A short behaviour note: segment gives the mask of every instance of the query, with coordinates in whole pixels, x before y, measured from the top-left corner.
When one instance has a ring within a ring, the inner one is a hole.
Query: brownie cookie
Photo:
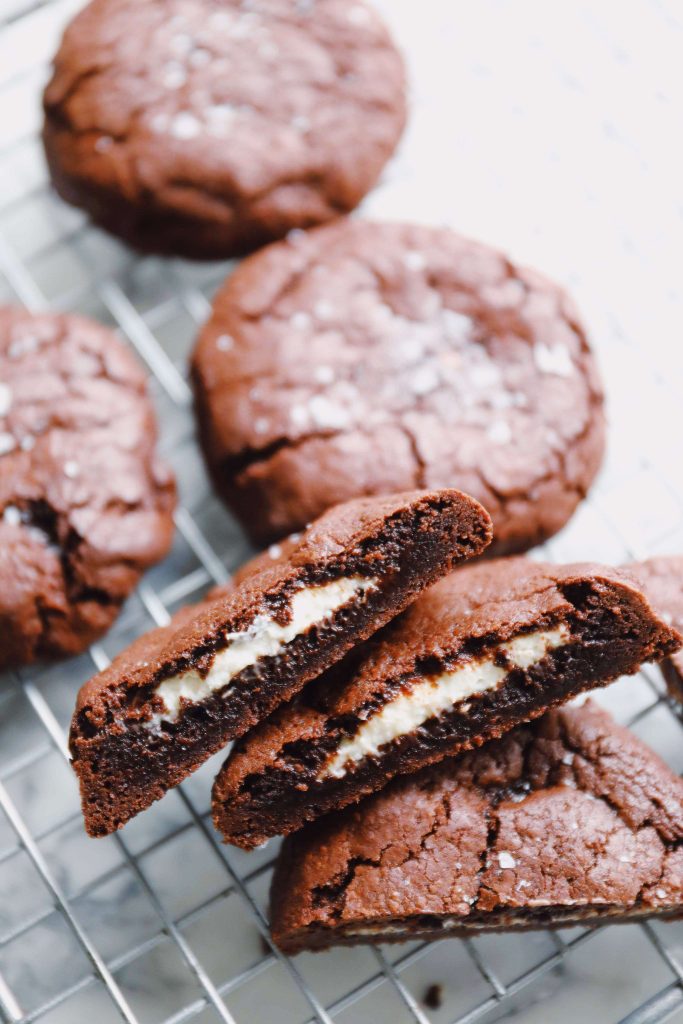
[[[550,536],[565,524],[591,483],[602,458],[604,429],[601,388],[591,352],[571,303],[559,288],[532,272],[514,267],[502,254],[443,229],[346,220],[268,248],[242,264],[219,291],[210,320],[200,336],[193,363],[197,407],[205,452],[217,488],[255,540],[264,543],[298,529],[332,504],[359,495],[413,487],[455,486],[476,497],[492,514],[497,554],[524,550]]]
[[[38,659],[77,654],[107,630],[144,570],[164,556],[172,542],[175,489],[172,473],[155,456],[156,424],[141,368],[131,353],[109,329],[74,315],[34,315],[16,308],[0,307],[0,668],[13,667]]]
[[[226,841],[249,849],[273,835],[289,833],[306,822],[385,786],[394,775],[411,772],[488,740],[580,693],[636,670],[644,660],[658,659],[680,647],[681,638],[660,620],[627,575],[596,565],[555,566],[512,557],[466,567],[438,582],[361,651],[354,652],[354,664],[339,667],[235,746],[216,779],[213,798],[214,822]]]
[[[402,133],[406,113],[403,63],[383,23],[363,0],[171,0],[94,0],[67,27],[44,98],[45,118],[43,140],[53,182],[62,198],[85,209],[94,221],[142,251],[206,258],[226,258],[283,236],[290,230],[320,224],[354,208],[376,181]]]
[[[665,621],[683,634],[683,555],[677,556],[660,556],[624,567],[633,574],[643,587],[649,599]],[[683,650],[662,661],[661,668],[671,696],[683,703]]]
[[[86,827],[91,835],[109,834],[185,778],[231,739],[239,736],[408,605],[418,593],[460,561],[481,552],[492,536],[489,517],[474,500],[456,491],[420,492],[357,500],[333,509],[312,525],[298,541],[291,540],[286,554],[258,565],[236,585],[224,589],[196,608],[184,609],[170,625],[143,636],[80,691],[69,740],[74,768],[79,776]]]
[[[289,953],[335,945],[465,936],[499,931],[629,922],[647,917],[674,918],[683,914],[683,782],[650,749],[594,705],[558,710],[458,759],[451,759],[409,778],[398,780],[383,792],[340,814],[324,819],[285,841],[271,889],[271,930],[277,945]]]

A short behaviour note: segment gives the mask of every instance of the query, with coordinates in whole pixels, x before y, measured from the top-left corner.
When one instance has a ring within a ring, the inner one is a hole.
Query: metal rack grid
[[[0,301],[80,311],[116,326],[147,364],[162,426],[162,449],[176,466],[182,498],[173,553],[147,576],[108,636],[80,659],[0,677],[0,1016],[6,1022],[167,1024],[253,1021],[304,1022],[459,1022],[592,1020],[646,1023],[683,1019],[683,926],[650,924],[435,943],[338,951],[288,960],[269,944],[264,906],[276,843],[249,855],[220,846],[209,820],[208,795],[216,760],[116,836],[93,843],[83,834],[74,779],[67,766],[65,736],[76,687],[135,636],[220,581],[249,554],[246,541],[209,489],[195,445],[184,364],[197,326],[206,318],[211,294],[229,267],[138,258],[92,228],[48,192],[37,139],[39,92],[60,31],[79,0],[0,0]],[[570,283],[588,317],[613,399],[610,455],[597,487],[569,526],[541,552],[553,560],[594,557],[616,562],[658,551],[683,549],[683,468],[678,437],[683,301],[678,280],[683,234],[678,188],[682,169],[667,141],[683,115],[675,48],[683,29],[674,6],[655,0],[620,5],[620,22],[603,24],[591,4],[547,12],[531,0],[512,5],[486,0],[476,7],[446,0],[380,2],[411,58],[415,88],[413,122],[401,154],[366,207],[371,214],[442,220],[498,242]],[[654,668],[616,684],[598,697],[682,771],[681,724]],[[452,98],[477,92],[476,117],[452,108]],[[575,146],[589,149],[598,180],[581,174]],[[426,1006],[424,992],[433,983],[444,989],[440,1008]],[[454,165],[442,128],[447,115],[456,144]],[[634,202],[622,206],[614,172]],[[544,188],[528,178],[527,167],[537,165]],[[559,117],[559,130],[548,129],[548,111]],[[491,18],[499,23],[498,41],[490,39]]]

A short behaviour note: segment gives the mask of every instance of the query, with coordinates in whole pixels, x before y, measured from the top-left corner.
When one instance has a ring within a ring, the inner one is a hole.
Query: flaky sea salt
[[[18,526],[21,522],[21,511],[16,507],[10,505],[5,508],[3,515],[4,522],[12,526]]]
[[[570,377],[574,371],[574,365],[568,350],[565,346],[558,344],[550,346],[538,341],[533,348],[534,358],[536,365],[541,372],[563,377]]]
[[[426,260],[423,254],[415,250],[408,250],[403,257],[403,261],[406,267],[411,270],[418,271],[423,270],[426,266]]]
[[[322,395],[317,395],[312,398],[309,403],[310,416],[316,426],[322,429],[333,429],[337,428],[341,429],[348,425],[348,414],[341,406]]]
[[[0,416],[6,416],[11,407],[13,395],[12,394],[12,389],[6,384],[0,381]]]
[[[202,126],[197,117],[188,111],[181,111],[172,118],[169,127],[169,131],[171,135],[178,139],[187,140],[194,138],[201,133]]]
[[[507,851],[500,851],[497,855],[500,867],[503,869],[512,869],[516,867],[516,862],[512,855]]]
[[[14,450],[16,447],[16,441],[13,435],[7,432],[0,432],[0,456],[7,454]]]
[[[498,419],[491,422],[487,430],[487,436],[493,443],[503,445],[508,444],[512,439],[512,431],[508,422],[502,419]]]
[[[327,365],[320,365],[315,368],[314,373],[314,377],[316,381],[322,384],[329,384],[334,381],[335,375],[333,368]]]

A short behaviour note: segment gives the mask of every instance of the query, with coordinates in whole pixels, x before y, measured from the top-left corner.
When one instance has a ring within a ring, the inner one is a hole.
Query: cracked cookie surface
[[[271,890],[271,927],[276,943],[287,952],[372,941],[398,941],[495,931],[631,920],[648,916],[675,917],[683,912],[683,782],[645,745],[592,703],[553,712],[475,751],[400,781],[356,807],[316,823],[284,841]]]
[[[32,315],[19,309],[4,307],[0,309],[0,667],[16,666],[41,658],[51,658],[79,653],[107,629],[144,570],[164,556],[172,541],[175,486],[171,472],[155,455],[156,425],[142,370],[133,356],[109,329],[73,315]]]
[[[625,567],[642,585],[652,603],[667,622],[683,634],[683,555],[654,557],[640,562],[632,563]],[[683,702],[683,651],[679,651],[663,661],[661,667],[671,695],[679,702]]]
[[[203,258],[229,257],[285,235],[290,230],[322,223],[354,208],[376,181],[402,133],[405,120],[404,64],[379,16],[361,0],[197,0],[95,0],[67,27],[44,98],[45,120],[43,139],[53,182],[63,198],[85,209],[96,222],[141,250]]]
[[[198,342],[193,363],[197,407],[205,452],[217,488],[254,538],[263,544],[297,530],[331,505],[356,495],[416,487],[455,486],[476,497],[493,516],[495,553],[523,551],[560,530],[586,492],[601,462],[604,443],[602,395],[594,360],[571,302],[559,288],[536,273],[513,266],[503,254],[445,229],[354,221],[341,221],[272,246],[247,260],[228,280],[215,299],[213,313]]]

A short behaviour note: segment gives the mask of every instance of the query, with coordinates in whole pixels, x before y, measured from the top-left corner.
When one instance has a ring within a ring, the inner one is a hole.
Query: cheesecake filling
[[[162,723],[175,721],[180,713],[183,702],[199,703],[216,691],[224,689],[243,670],[257,664],[261,659],[278,656],[289,643],[308,632],[312,627],[323,625],[340,609],[363,598],[378,585],[378,579],[352,576],[313,586],[306,586],[294,593],[291,600],[289,621],[284,624],[277,622],[271,614],[259,613],[245,631],[225,634],[224,639],[226,646],[216,652],[207,672],[191,669],[162,681],[154,691],[154,695],[162,700],[165,710],[156,714],[145,723],[146,727],[154,729]]]
[[[527,669],[541,661],[549,652],[566,644],[570,637],[569,627],[563,623],[554,628],[527,633],[495,646],[488,655],[467,662],[450,671],[425,678],[407,692],[400,694],[375,712],[363,723],[354,735],[345,739],[322,768],[319,778],[342,778],[350,766],[379,753],[380,748],[402,736],[413,732],[427,721],[448,711],[469,698],[500,686],[513,669]],[[503,654],[507,662],[506,666],[497,664]]]

